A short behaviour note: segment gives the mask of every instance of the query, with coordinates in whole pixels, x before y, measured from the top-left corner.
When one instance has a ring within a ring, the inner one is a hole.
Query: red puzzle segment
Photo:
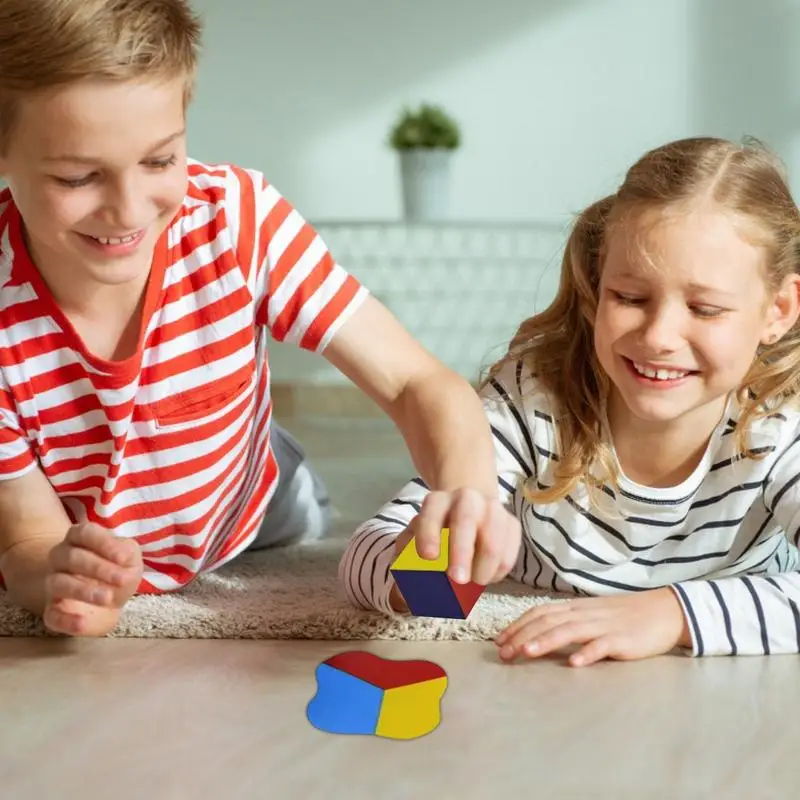
[[[347,673],[384,690],[406,685],[445,677],[446,673],[439,665],[423,660],[409,660],[401,661],[386,659],[365,651],[349,651],[335,655],[323,662],[331,667]]]
[[[475,582],[470,582],[466,584],[460,584],[455,582],[448,578],[449,581],[457,600],[463,611],[465,619],[469,614],[473,607],[482,594],[486,587]]]

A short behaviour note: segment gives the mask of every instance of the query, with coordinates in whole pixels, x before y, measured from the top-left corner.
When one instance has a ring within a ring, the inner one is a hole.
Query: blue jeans
[[[283,428],[273,422],[271,432],[271,443],[279,470],[278,484],[269,504],[256,537],[248,549],[253,550],[285,545],[321,538],[330,531],[332,516],[330,497],[321,479],[311,466],[301,445]]]

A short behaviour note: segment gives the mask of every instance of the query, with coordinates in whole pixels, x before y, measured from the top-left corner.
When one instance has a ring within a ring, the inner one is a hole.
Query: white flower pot
[[[450,163],[453,150],[442,148],[435,149],[417,149],[399,151],[404,215],[408,221],[421,221],[441,219],[447,217],[449,204]]]

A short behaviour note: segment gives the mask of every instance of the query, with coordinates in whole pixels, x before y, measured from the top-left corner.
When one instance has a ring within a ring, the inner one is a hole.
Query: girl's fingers
[[[559,616],[573,612],[573,607],[572,602],[554,602],[538,604],[524,613],[516,620],[510,624],[495,638],[495,642],[499,645],[503,645],[518,634],[519,632],[531,623],[544,617],[550,616],[554,619]]]
[[[610,642],[607,637],[599,637],[589,642],[569,657],[568,661],[571,666],[577,667],[581,667],[590,665],[607,658],[611,655],[612,650]]]
[[[603,633],[594,621],[579,621],[569,620],[548,629],[541,629],[534,625],[528,630],[523,629],[517,637],[507,643],[501,648],[500,657],[505,660],[511,660],[518,656],[534,658],[555,652],[573,644],[582,644],[592,640]]]

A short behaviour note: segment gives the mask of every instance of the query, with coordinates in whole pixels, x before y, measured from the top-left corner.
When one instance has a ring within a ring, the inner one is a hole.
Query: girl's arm
[[[681,604],[692,640],[691,649],[694,656],[787,654],[800,652],[800,573],[792,562],[797,557],[791,548],[787,548],[783,568],[791,570],[771,575],[750,575],[683,582],[672,587]],[[777,460],[766,482],[763,502],[790,542],[800,545],[800,435]]]
[[[352,606],[394,614],[390,601],[394,581],[389,569],[395,557],[395,542],[419,512],[429,488],[420,476],[408,483],[370,519],[366,521],[355,531],[339,564],[339,578],[345,594]],[[496,487],[501,503],[513,514],[516,491],[526,478],[536,475],[536,463],[533,456],[534,416],[525,409],[521,393],[522,371],[512,364],[482,391],[482,413],[490,425]]]
[[[793,571],[769,576],[757,575],[685,582],[673,586],[684,611],[692,641],[690,647],[694,656],[787,654],[800,652],[800,572]]]

